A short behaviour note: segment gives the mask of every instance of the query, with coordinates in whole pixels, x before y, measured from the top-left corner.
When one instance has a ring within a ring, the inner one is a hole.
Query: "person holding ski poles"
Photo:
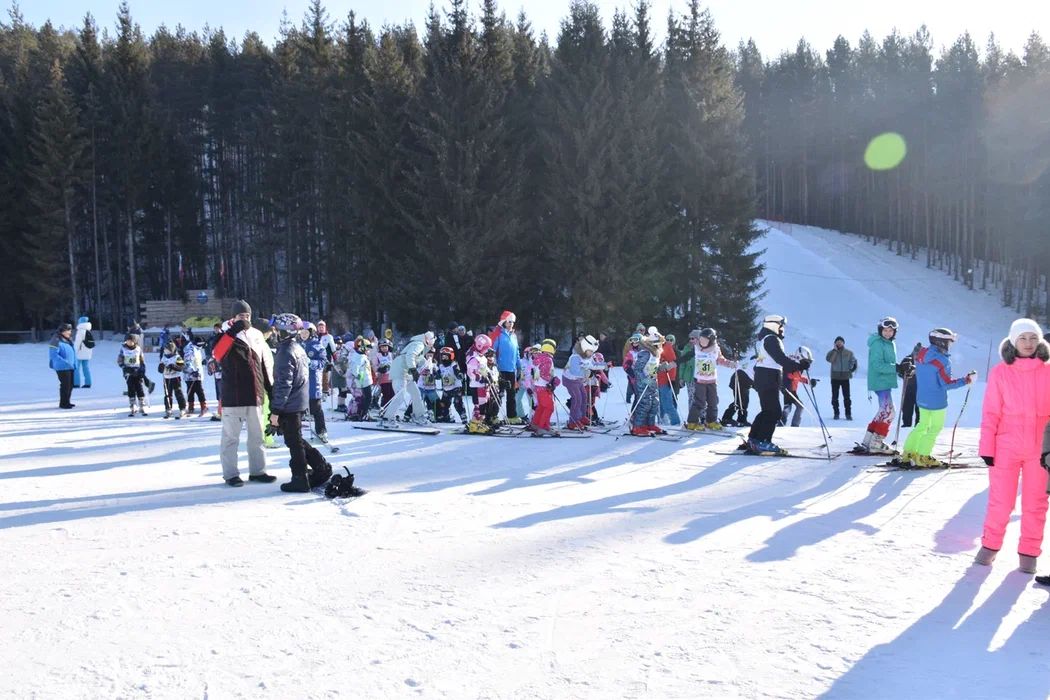
[[[783,341],[787,320],[783,315],[771,314],[764,317],[762,328],[759,332],[755,348],[756,354],[753,385],[759,396],[761,410],[750,428],[746,447],[748,453],[759,455],[783,455],[788,453],[772,441],[782,410],[780,400],[781,392],[782,372],[807,371],[812,361],[805,357],[795,362],[784,353]]]
[[[915,372],[917,379],[917,402],[922,411],[919,423],[909,434],[902,451],[901,462],[916,468],[939,468],[945,465],[931,455],[937,438],[944,426],[948,401],[947,391],[970,385],[976,378],[976,371],[972,371],[962,378],[955,379],[951,375],[950,346],[957,336],[947,328],[938,328],[930,331],[929,338],[930,345],[919,352],[916,358]]]
[[[665,340],[655,327],[650,327],[643,339],[632,363],[638,397],[630,415],[631,423],[630,435],[641,437],[650,437],[667,433],[656,425],[659,411],[658,389],[656,377]]]
[[[657,378],[660,412],[660,417],[663,422],[676,427],[681,423],[677,405],[677,358],[674,345],[676,340],[674,335],[668,334],[665,339],[660,355]]]
[[[898,331],[898,322],[892,317],[886,316],[878,322],[877,332],[869,337],[868,374],[868,391],[875,393],[879,403],[876,414],[867,427],[865,435],[859,445],[860,449],[869,454],[895,454],[896,452],[885,440],[894,421],[895,411],[891,392],[897,388],[897,366],[895,339]]]
[[[980,549],[975,559],[976,564],[990,565],[1003,544],[1006,529],[1016,502],[1019,480],[1021,487],[1021,532],[1018,550],[1020,571],[1034,574],[1041,548],[1048,505],[1047,490],[1050,448],[1050,346],[1041,337],[1041,328],[1033,319],[1017,319],[1011,326],[1008,337],[1001,342],[999,352],[1002,362],[990,370],[983,404],[979,453],[988,466],[989,487],[987,508]],[[924,408],[920,424],[928,414]]]

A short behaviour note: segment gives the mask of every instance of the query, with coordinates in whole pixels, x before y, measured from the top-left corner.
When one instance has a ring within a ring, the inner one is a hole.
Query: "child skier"
[[[555,341],[546,338],[540,345],[540,351],[533,353],[531,370],[533,391],[536,404],[530,425],[535,436],[558,435],[555,431],[551,430],[550,419],[554,411],[554,401],[553,394],[560,382],[559,378],[553,375],[553,358],[557,347]]]
[[[798,361],[793,360],[784,353],[783,341],[787,320],[783,315],[766,315],[755,346],[754,387],[759,396],[761,410],[750,428],[747,444],[749,454],[768,455],[783,455],[787,453],[771,441],[781,415],[780,395],[782,372],[805,371],[812,364],[806,357]]]
[[[460,421],[466,425],[468,420],[463,401],[463,374],[456,359],[454,347],[442,347],[439,354],[438,379],[441,390],[441,397],[438,402],[436,418],[437,422],[453,422],[451,418],[451,408],[454,406]]]
[[[660,410],[660,416],[663,422],[673,426],[680,425],[680,419],[677,404],[678,385],[677,368],[677,357],[674,346],[676,340],[674,335],[668,333],[660,353],[660,363],[658,367],[657,380]]]
[[[799,394],[799,388],[806,380],[800,371],[784,373],[782,391],[784,395],[784,406],[779,426],[799,427],[804,407]],[[797,362],[805,357],[812,361],[812,353],[807,347],[801,346],[797,352],[788,356]],[[815,388],[818,379],[810,379],[810,385]],[[790,414],[794,410],[793,416]]]
[[[350,354],[353,353],[353,337],[349,333],[335,337],[335,350],[332,357],[332,369],[330,377],[330,387],[337,392],[337,403],[335,411],[341,413],[347,413],[347,398],[349,394],[347,373]]]
[[[157,371],[162,374],[164,383],[165,419],[173,416],[176,420],[180,419],[184,414],[186,403],[181,386],[181,379],[185,365],[184,361],[173,340],[169,340],[163,349]],[[178,410],[173,412],[174,407],[173,398],[177,401]]]
[[[895,339],[898,331],[898,322],[893,317],[885,317],[877,324],[877,332],[869,337],[868,374],[868,390],[876,394],[879,404],[876,415],[868,425],[865,435],[859,446],[860,450],[874,454],[895,454],[895,450],[884,442],[894,421],[895,411],[891,391],[897,387],[897,365]]]
[[[143,389],[145,358],[134,334],[128,332],[118,352],[117,361],[118,366],[122,368],[124,378],[126,382],[130,411],[129,416],[135,416],[138,411],[143,417],[147,415],[145,403],[145,394]]]
[[[1009,336],[1001,342],[999,352],[1002,362],[990,370],[984,399],[979,453],[988,466],[989,482],[988,502],[981,547],[974,561],[989,566],[1002,546],[1006,529],[1016,502],[1019,479],[1021,484],[1021,535],[1018,547],[1020,571],[1034,574],[1041,549],[1048,504],[1046,463],[1050,433],[1047,429],[1050,409],[1050,347],[1041,337],[1041,327],[1032,319],[1018,319],[1011,325]],[[923,409],[919,425],[926,419],[927,411]]]
[[[423,364],[419,367],[417,384],[426,408],[432,415],[436,415],[436,410],[438,398],[437,385],[437,365],[435,361],[436,351],[431,347],[425,351]]]
[[[326,334],[322,337],[319,333],[321,327],[309,322],[304,322],[303,327],[299,332],[299,338],[308,359],[308,370],[309,385],[308,389],[309,411],[313,420],[313,435],[324,444],[328,442],[325,416],[322,404],[325,393],[324,375],[329,363],[329,347],[328,343],[332,338],[331,334]]]
[[[371,342],[363,337],[359,337],[354,342],[346,363],[346,373],[350,389],[353,393],[356,406],[356,411],[352,414],[348,411],[347,420],[365,421],[369,420],[368,415],[372,405],[373,372],[369,354],[371,350]],[[350,343],[344,343],[344,347],[350,347]]]
[[[756,357],[751,357],[746,360],[738,361],[738,368],[731,374],[728,386],[732,392],[733,400],[726,409],[721,420],[722,426],[750,427],[751,424],[748,419],[750,392],[753,385],[753,363]]]
[[[715,430],[722,430],[723,426],[718,419],[717,366],[736,368],[738,363],[729,360],[724,357],[717,341],[717,332],[711,327],[690,331],[689,340],[693,347],[694,360],[692,381],[693,389],[685,428],[692,431]]]
[[[971,383],[976,376],[976,371],[972,371],[962,378],[952,378],[949,350],[951,343],[955,341],[956,335],[946,328],[936,328],[929,333],[929,347],[920,350],[916,358],[917,403],[921,410],[921,416],[918,424],[910,433],[904,445],[901,461],[917,468],[936,468],[944,465],[931,455],[935,442],[945,423],[948,390],[960,388]]]
[[[467,365],[467,374],[471,390],[475,397],[473,415],[471,420],[468,424],[468,432],[486,434],[492,431],[491,421],[486,419],[492,412],[489,404],[495,405],[494,401],[490,402],[491,382],[486,354],[491,348],[491,337],[480,334],[475,337],[474,346],[468,354]]]
[[[598,403],[604,387],[611,386],[607,375],[608,365],[602,353],[596,352],[592,357],[592,372],[588,382],[588,388],[590,404],[588,414],[592,424],[600,426],[605,425],[598,413]]]
[[[660,362],[660,357],[665,341],[655,327],[650,327],[647,334],[643,337],[638,350],[634,355],[632,366],[638,396],[631,415],[631,435],[643,437],[665,434],[667,433],[656,425],[659,411],[659,402],[656,376]]]
[[[586,387],[592,368],[592,356],[597,349],[598,343],[591,335],[586,335],[578,340],[574,346],[573,351],[562,374],[562,382],[568,391],[571,401],[569,405],[570,413],[566,426],[567,430],[585,430],[590,423],[590,403],[587,398]]]
[[[394,357],[392,353],[392,344],[389,338],[384,338],[379,341],[377,353],[373,356],[372,363],[375,382],[379,385],[381,393],[380,409],[385,410],[394,396],[392,377],[390,372]]]
[[[199,418],[208,415],[207,403],[203,388],[204,360],[204,353],[202,347],[204,340],[195,338],[192,342],[187,340],[183,349],[184,371],[184,378],[187,388],[187,415],[193,415],[195,411],[194,405],[195,399],[199,402],[200,408]]]
[[[532,400],[533,391],[532,382],[532,365],[533,355],[540,350],[538,345],[525,347],[518,378],[518,387],[515,398],[516,404],[516,414],[524,420],[528,421],[533,409]]]
[[[633,366],[634,360],[640,348],[642,337],[641,333],[634,333],[629,339],[624,351],[622,366],[626,376],[628,385],[626,389],[625,401],[633,409],[638,397]]]

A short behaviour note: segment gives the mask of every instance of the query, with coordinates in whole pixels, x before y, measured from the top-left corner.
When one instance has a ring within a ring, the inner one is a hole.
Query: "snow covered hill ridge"
[[[868,339],[880,318],[891,315],[901,323],[896,342],[899,356],[907,354],[918,341],[926,344],[930,329],[946,326],[958,334],[959,340],[952,347],[951,357],[956,377],[976,369],[979,374],[962,425],[977,427],[980,419],[980,406],[987,370],[998,362],[998,347],[1016,316],[1010,309],[1003,307],[993,292],[969,290],[937,270],[928,270],[923,262],[900,256],[880,245],[874,245],[857,236],[816,227],[761,221],[766,233],[754,246],[764,252],[759,259],[765,266],[761,313],[779,313],[789,318],[785,346],[790,351],[804,344],[815,353],[813,376],[828,377],[828,366],[824,359],[836,336],[842,335],[857,357],[859,368],[853,384],[854,402],[864,406]],[[952,393],[952,407],[961,405],[961,392]]]

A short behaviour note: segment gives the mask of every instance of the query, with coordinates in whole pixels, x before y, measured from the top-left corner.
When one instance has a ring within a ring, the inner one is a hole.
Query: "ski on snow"
[[[377,423],[373,425],[355,425],[351,427],[356,429],[386,432],[395,432],[437,436],[443,432],[435,428],[417,427],[403,427],[397,424],[391,425],[382,425]]]
[[[804,459],[830,461],[840,457],[843,453],[832,452],[829,456],[826,452],[822,453],[801,453],[797,452],[782,454],[774,454],[772,453],[766,454],[741,450],[732,452],[720,451],[715,451],[715,454],[726,456],[768,457],[769,458],[783,458]]]

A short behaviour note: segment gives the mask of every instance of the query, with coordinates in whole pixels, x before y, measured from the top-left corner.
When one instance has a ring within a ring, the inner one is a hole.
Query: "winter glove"
[[[552,377],[550,384],[552,393],[561,383],[560,377]]]
[[[1050,451],[1042,453],[1040,462],[1041,466],[1048,471],[1050,471],[1050,462],[1048,462],[1048,455],[1050,455]]]
[[[809,383],[811,388],[815,388],[818,384],[819,380],[815,378],[811,378]]]
[[[981,456],[981,458],[988,467],[994,466],[994,457],[988,456]]]
[[[973,370],[966,375],[965,380],[966,384],[971,384],[976,381],[978,372],[975,370]]]
[[[410,374],[414,382],[417,382],[419,378],[419,374],[418,370],[414,369],[410,369]]]
[[[384,374],[388,373],[390,369],[390,365],[379,365],[377,368],[377,372],[380,374]]]
[[[162,363],[158,364],[157,372],[162,375],[164,371],[164,365],[165,364]]]
[[[531,388],[526,390],[528,396],[531,397],[533,396],[533,388],[532,390]]]
[[[801,369],[804,371],[808,370],[812,364],[812,360],[808,358],[801,358],[798,363]]]
[[[250,327],[250,323],[242,318],[230,324],[230,326],[226,332],[227,335],[234,337],[243,331],[245,331]]]

